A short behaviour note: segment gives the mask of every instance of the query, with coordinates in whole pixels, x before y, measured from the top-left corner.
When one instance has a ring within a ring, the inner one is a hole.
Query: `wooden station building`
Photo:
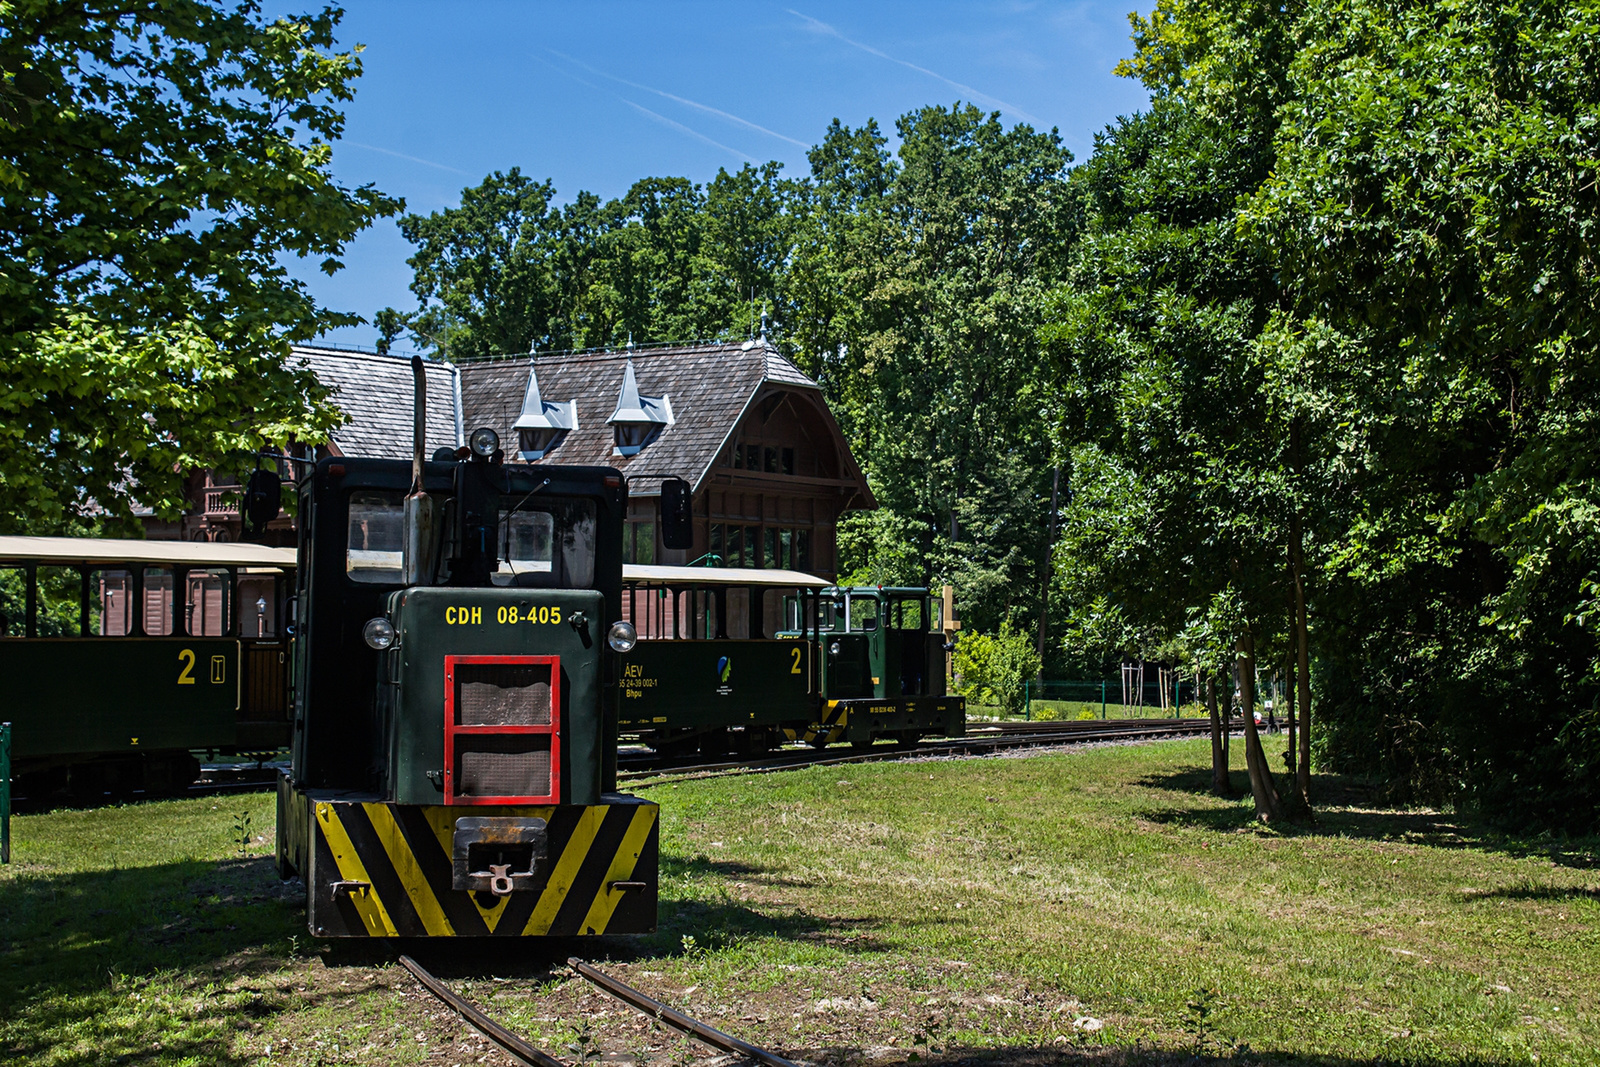
[[[695,564],[715,555],[728,567],[796,569],[832,580],[838,576],[836,525],[843,511],[876,507],[869,487],[816,383],[764,340],[504,358],[459,364],[462,422],[467,430],[487,425],[499,432],[507,462],[617,466],[631,487],[625,561],[642,564]],[[681,477],[693,487],[694,547],[686,552],[663,549],[656,519],[661,482]]]

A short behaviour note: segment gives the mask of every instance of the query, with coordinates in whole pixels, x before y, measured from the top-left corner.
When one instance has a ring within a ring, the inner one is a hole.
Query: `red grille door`
[[[445,800],[447,804],[560,803],[560,679],[559,656],[445,656]]]

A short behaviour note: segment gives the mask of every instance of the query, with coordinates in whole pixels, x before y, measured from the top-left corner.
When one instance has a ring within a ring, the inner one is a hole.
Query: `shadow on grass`
[[[123,1063],[182,1060],[234,1064],[228,1050],[234,1036],[285,1009],[279,997],[242,992],[220,998],[215,991],[237,979],[278,968],[303,929],[297,898],[284,892],[268,858],[221,862],[191,862],[70,874],[20,875],[6,884],[0,916],[0,1002],[8,1007],[0,1018],[0,1060]]]
[[[1001,1048],[947,1048],[937,1052],[906,1050],[906,1059],[889,1059],[867,1055],[866,1050],[849,1048],[791,1049],[788,1053],[812,1063],[834,1067],[854,1067],[864,1062],[905,1063],[914,1053],[917,1067],[1060,1067],[1089,1064],[1119,1067],[1240,1067],[1244,1065],[1283,1065],[1287,1067],[1505,1067],[1526,1064],[1526,1059],[1419,1056],[1404,1051],[1358,1058],[1336,1056],[1279,1054],[1244,1049],[1225,1054],[1143,1047],[1115,1048],[1088,1043],[1063,1047],[1036,1047],[1011,1045]]]
[[[573,956],[593,962],[628,962],[691,956],[705,952],[718,952],[748,941],[769,939],[825,945],[849,953],[887,952],[891,947],[876,931],[908,922],[903,916],[825,917],[795,908],[758,909],[730,894],[728,885],[739,880],[773,886],[805,884],[768,877],[767,868],[741,861],[711,859],[698,854],[690,858],[663,856],[660,862],[661,895],[658,908],[658,929],[651,934],[606,938],[493,939],[461,940],[398,939],[380,942],[338,942],[331,944],[323,957],[330,966],[364,966],[396,960],[400,954],[410,955],[439,978],[464,979],[491,977],[552,981],[572,976],[565,962]],[[674,887],[688,882],[692,895],[676,896]],[[692,892],[697,885],[713,888],[707,896]]]
[[[1265,831],[1288,837],[1317,836],[1405,842],[1439,848],[1471,848],[1519,856],[1541,856],[1560,866],[1581,869],[1600,867],[1600,840],[1513,836],[1492,827],[1448,813],[1390,806],[1381,801],[1378,788],[1353,775],[1314,774],[1310,780],[1315,819],[1301,822],[1285,822]],[[1138,813],[1152,822],[1229,832],[1258,826],[1246,781],[1242,793],[1226,806],[1193,807],[1177,806]],[[1211,771],[1207,767],[1146,776],[1134,783],[1145,788],[1217,800],[1211,790]],[[1232,776],[1237,787],[1242,776],[1237,770]],[[1281,790],[1284,775],[1276,774]]]

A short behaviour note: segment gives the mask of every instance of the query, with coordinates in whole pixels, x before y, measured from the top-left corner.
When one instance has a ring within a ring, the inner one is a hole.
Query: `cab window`
[[[499,586],[544,587],[577,589],[592,588],[594,582],[597,526],[595,501],[579,498],[536,499],[514,510],[504,508],[500,514],[499,564],[491,580]]]
[[[346,572],[352,582],[395,585],[401,583],[403,536],[403,494],[396,491],[362,490],[351,493],[349,497]]]
[[[872,632],[879,628],[879,603],[875,596],[850,596],[848,607],[849,628],[853,632]]]
[[[927,628],[927,618],[926,605],[923,598],[905,598],[896,600],[892,603],[890,624],[893,628],[901,630],[921,630]]]

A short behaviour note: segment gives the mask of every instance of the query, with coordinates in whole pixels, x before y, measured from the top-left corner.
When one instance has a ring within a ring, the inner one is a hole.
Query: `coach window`
[[[134,610],[133,605],[134,584],[131,570],[123,568],[93,570],[89,572],[88,623],[89,634],[97,636],[127,636],[133,633]]]
[[[403,535],[402,494],[397,491],[364,490],[351,493],[348,506],[347,575],[353,582],[398,585],[401,581]]]
[[[142,582],[142,607],[141,611],[142,631],[146,636],[167,636],[173,633],[174,604],[173,591],[173,573],[171,568],[160,566],[147,566],[143,569]]]
[[[0,566],[0,638],[26,636],[28,574],[23,566]]]
[[[280,572],[250,570],[239,572],[235,590],[236,616],[238,620],[238,637],[277,637],[276,610],[279,594]]]
[[[232,583],[230,573],[225,568],[195,568],[187,571],[184,581],[185,595],[184,620],[187,635],[195,637],[220,637],[229,633],[231,614],[228,595]]]
[[[725,597],[725,632],[719,635],[734,639],[746,639],[762,636],[758,628],[752,633],[751,601],[752,589],[744,587],[726,588]]]
[[[36,569],[37,601],[37,616],[36,635],[40,637],[68,637],[80,635],[83,631],[83,595],[84,573],[76,567],[41,565]]]

